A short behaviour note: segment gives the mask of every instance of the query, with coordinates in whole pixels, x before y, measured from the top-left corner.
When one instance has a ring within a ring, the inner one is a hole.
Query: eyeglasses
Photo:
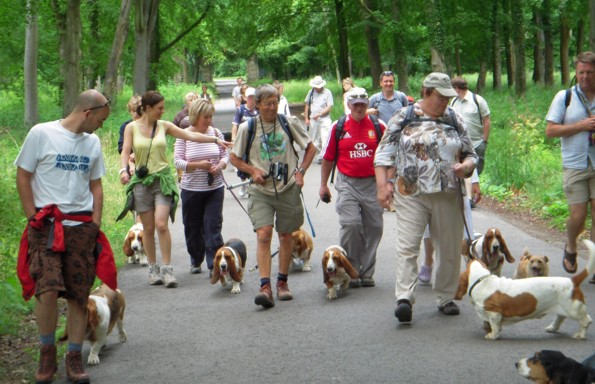
[[[385,71],[381,74],[384,76],[392,76],[394,75],[392,71]]]
[[[110,106],[111,102],[111,99],[109,98],[107,98],[107,102],[106,103],[102,105],[89,108],[85,109],[88,111],[89,111],[102,108],[109,106]]]
[[[279,103],[278,101],[274,101],[272,102],[262,103],[262,106],[265,107],[276,107],[280,104]]]
[[[367,99],[368,97],[369,96],[365,93],[361,94],[350,94],[349,98],[352,99]]]

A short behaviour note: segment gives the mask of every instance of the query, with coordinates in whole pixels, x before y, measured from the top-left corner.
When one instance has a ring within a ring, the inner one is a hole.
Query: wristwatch
[[[302,173],[300,174],[305,175],[306,171],[303,167],[299,167],[297,170],[297,172]]]

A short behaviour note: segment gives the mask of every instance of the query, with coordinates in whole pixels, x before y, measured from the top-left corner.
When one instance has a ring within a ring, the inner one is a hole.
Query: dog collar
[[[485,275],[476,280],[472,285],[469,290],[469,294],[468,292],[469,297],[471,297],[471,294],[474,288],[480,283],[488,277],[491,275],[489,274],[487,275]]]

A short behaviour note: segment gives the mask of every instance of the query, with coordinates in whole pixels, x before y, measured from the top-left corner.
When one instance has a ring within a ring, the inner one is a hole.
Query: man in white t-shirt
[[[237,109],[241,104],[241,88],[244,82],[242,77],[238,77],[236,81],[237,81],[237,85],[233,88],[232,92],[232,96],[234,100]]]
[[[309,134],[314,145],[318,150],[317,162],[320,164],[322,161],[322,155],[327,143],[332,121],[330,116],[330,112],[334,103],[331,91],[324,87],[326,83],[321,76],[316,76],[311,80],[309,84],[312,89],[308,93],[305,100],[305,110],[304,115],[306,124],[309,128]]]
[[[67,302],[68,343],[65,366],[68,382],[89,382],[89,376],[83,369],[81,353],[86,326],[86,307],[90,290],[94,284],[97,261],[93,251],[96,247],[102,215],[103,195],[101,177],[106,173],[99,138],[93,133],[101,127],[110,114],[110,101],[97,90],[87,90],[79,96],[71,113],[65,119],[36,125],[31,129],[15,162],[17,169],[16,184],[25,215],[29,218],[27,242],[28,246],[27,268],[31,279],[31,291],[25,292],[26,298],[35,293],[36,303],[35,311],[40,340],[39,368],[36,374],[36,382],[51,382],[57,367],[55,337],[58,315],[57,298],[64,297]],[[24,290],[29,281],[21,278]],[[53,237],[54,241],[50,250],[47,244]],[[63,234],[63,243],[58,241]]]

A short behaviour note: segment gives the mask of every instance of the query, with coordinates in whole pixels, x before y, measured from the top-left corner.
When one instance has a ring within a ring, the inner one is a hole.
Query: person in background
[[[308,92],[305,100],[306,104],[304,113],[305,123],[309,128],[309,133],[314,145],[318,150],[317,162],[321,165],[322,159],[322,154],[328,141],[328,137],[332,121],[331,120],[330,113],[333,106],[333,97],[331,91],[324,87],[327,82],[320,76],[316,76],[308,83],[312,89]]]
[[[242,85],[240,88],[240,106],[246,104],[248,100],[247,97],[246,92],[249,87],[248,84],[242,84]]]
[[[388,127],[376,152],[374,161],[379,202],[386,208],[395,195],[397,223],[396,237],[396,283],[395,292],[397,300],[395,315],[400,322],[410,323],[412,319],[412,307],[415,302],[415,290],[418,280],[417,261],[425,228],[429,224],[431,237],[435,245],[436,271],[433,288],[438,295],[438,310],[445,315],[458,315],[461,309],[452,301],[458,285],[461,257],[460,241],[463,237],[463,224],[460,201],[463,193],[459,178],[470,177],[478,160],[460,115],[448,107],[449,99],[457,95],[447,74],[433,72],[424,79],[422,91],[423,99],[414,105],[414,110],[410,120],[406,121],[407,109],[402,108],[389,120]],[[392,178],[396,170],[396,179]]]
[[[140,118],[137,112],[139,105],[140,107],[141,97],[140,95],[133,95],[129,100],[127,104],[127,109],[131,116],[131,119],[125,121],[120,127],[119,132],[118,149],[118,153],[121,154],[123,144],[125,127],[131,122],[136,120]],[[130,174],[134,174],[134,153],[132,153],[129,160],[127,172]]]
[[[207,84],[203,83],[201,89],[201,93],[199,96],[199,98],[207,100],[209,103],[213,104],[213,101],[211,95],[209,94]]]
[[[174,220],[178,199],[178,191],[169,167],[166,136],[169,135],[176,138],[203,143],[214,143],[224,147],[232,145],[215,137],[195,132],[186,131],[167,121],[161,120],[165,110],[163,96],[155,91],[146,91],[142,98],[139,114],[143,114],[140,119],[131,123],[125,128],[123,148],[121,158],[120,182],[125,185],[127,198],[124,210],[116,220],[122,219],[130,211],[137,211],[143,225],[143,243],[149,264],[149,284],[154,285],[164,284],[168,288],[178,287],[171,265],[171,237],[168,225],[168,217]],[[136,173],[131,177],[126,171],[127,160],[133,149],[136,156]],[[162,268],[156,263],[155,236],[156,230],[159,237],[159,243],[163,264]]]
[[[251,117],[258,116],[259,111],[256,105],[255,98],[255,94],[256,90],[250,86],[245,92],[247,101],[246,104],[241,104],[239,108],[237,108],[232,125],[232,142],[235,142],[237,135],[238,130],[238,126],[244,122]],[[238,193],[240,197],[246,197],[248,188],[248,185],[245,185],[240,188]]]
[[[589,51],[578,54],[574,61],[577,84],[568,91],[564,90],[557,93],[552,102],[546,117],[546,137],[559,137],[561,142],[563,174],[563,186],[567,200],[570,214],[566,224],[567,230],[567,241],[564,248],[562,264],[564,269],[567,273],[575,273],[578,267],[577,258],[577,238],[584,230],[589,207],[591,207],[591,221],[595,222],[595,93],[595,53]],[[595,242],[595,224],[590,230],[590,239]],[[595,274],[589,282],[595,284]]]
[[[394,90],[395,78],[392,71],[385,71],[380,75],[379,83],[382,90],[371,97],[368,112],[366,113],[375,115],[384,122],[388,122],[393,115],[400,109],[409,105],[408,97],[402,92]]]
[[[196,274],[202,271],[201,265],[206,256],[207,267],[212,275],[214,254],[223,244],[222,232],[224,194],[225,190],[222,176],[222,172],[226,167],[229,160],[228,150],[213,143],[198,143],[176,138],[174,154],[175,167],[184,172],[180,183],[181,193],[183,222],[187,249],[190,256],[191,268],[191,273]],[[198,99],[193,102],[189,110],[190,125],[187,130],[223,140],[223,135],[218,129],[211,126],[213,115],[215,111],[214,106],[204,99]]]
[[[375,287],[374,275],[377,249],[383,234],[383,209],[377,201],[375,174],[373,163],[375,151],[378,145],[380,138],[371,119],[366,113],[369,101],[366,90],[362,88],[352,88],[347,97],[351,113],[347,115],[343,128],[342,138],[337,142],[336,138],[337,122],[332,125],[327,148],[323,154],[321,170],[321,185],[319,193],[321,201],[328,201],[332,196],[327,184],[335,161],[338,170],[335,188],[338,195],[335,207],[339,217],[340,231],[340,245],[346,250],[348,259],[360,277],[351,281],[350,287]],[[384,122],[379,121],[382,133],[386,128]]]
[[[248,213],[257,237],[257,261],[260,278],[260,289],[255,298],[255,304],[267,308],[275,306],[271,285],[271,244],[274,227],[279,238],[279,267],[276,286],[278,300],[292,300],[293,296],[287,282],[292,250],[292,233],[300,228],[304,220],[304,209],[299,195],[304,184],[304,176],[314,156],[316,150],[299,120],[294,116],[281,117],[277,113],[280,95],[272,85],[266,84],[258,87],[255,97],[257,106],[260,113],[258,117],[253,117],[256,126],[253,139],[248,149],[248,122],[241,123],[230,159],[233,165],[243,172],[250,174],[253,181],[249,189]],[[272,164],[284,165],[278,169],[286,169],[287,184],[275,177],[267,177]],[[302,163],[298,165],[299,158],[292,144],[298,146],[305,151]],[[293,144],[282,126],[282,118],[287,120],[288,128],[293,136]],[[243,160],[245,152],[249,153],[248,162]]]
[[[351,113],[351,112],[347,98],[349,91],[355,87],[355,85],[353,81],[350,77],[347,77],[342,80],[343,96],[343,100],[344,114],[347,115]]]
[[[102,178],[106,173],[99,137],[94,134],[103,124],[110,114],[110,100],[96,90],[86,90],[78,96],[72,112],[64,119],[35,125],[29,132],[15,162],[17,167],[16,184],[25,215],[28,219],[27,234],[28,252],[19,255],[19,266],[22,257],[26,257],[26,271],[18,270],[26,300],[35,294],[35,312],[40,342],[39,368],[34,376],[37,383],[51,383],[58,367],[55,334],[59,316],[58,297],[65,297],[67,305],[66,320],[68,331],[68,342],[65,367],[68,382],[85,383],[90,382],[90,377],[84,370],[81,354],[87,321],[87,303],[89,294],[95,280],[97,266],[101,261],[94,253],[98,243],[102,219],[103,197]],[[55,231],[63,227],[63,249],[58,249],[57,238],[51,243]],[[113,282],[117,285],[115,264],[111,253]]]
[[[277,90],[280,96],[279,104],[278,109],[278,113],[283,114],[287,116],[291,116],[291,112],[290,111],[288,102],[286,97],[283,95],[284,89],[283,83],[281,83],[277,81],[276,80],[273,84],[273,85]]]
[[[173,121],[172,120],[173,124],[183,129],[189,127],[188,114],[188,109],[192,102],[198,98],[197,94],[193,92],[188,92],[185,96],[185,104],[182,110],[177,113]]]
[[[239,76],[236,80],[236,85],[233,89],[232,92],[232,96],[235,102],[236,109],[240,106],[241,102],[241,88],[244,83],[243,78]]]

